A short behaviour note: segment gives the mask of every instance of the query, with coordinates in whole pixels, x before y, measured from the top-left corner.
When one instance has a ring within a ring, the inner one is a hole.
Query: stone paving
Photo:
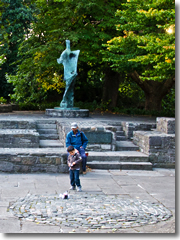
[[[47,174],[43,173],[39,174],[14,174],[0,173],[0,232],[7,233],[175,233],[175,171],[172,169],[153,169],[153,171],[123,170],[94,170],[90,171],[85,175],[80,175],[82,188],[82,192],[73,191],[69,191],[69,199],[62,199],[60,195],[64,193],[69,187],[69,174]]]
[[[55,225],[63,227],[72,227],[72,231],[75,228],[98,229],[113,229],[115,230],[142,226],[148,224],[155,224],[161,221],[165,221],[172,217],[172,213],[160,203],[152,203],[148,201],[135,199],[122,199],[121,197],[114,195],[108,196],[104,195],[90,194],[69,194],[69,199],[63,199],[57,195],[52,196],[42,195],[33,195],[29,194],[25,197],[18,200],[7,209],[14,213],[16,217],[25,220],[34,222],[38,224],[46,224]]]

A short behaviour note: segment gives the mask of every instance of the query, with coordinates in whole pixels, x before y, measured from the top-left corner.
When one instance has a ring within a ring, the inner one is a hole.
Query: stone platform
[[[39,133],[35,130],[37,129],[0,129],[0,148],[6,148],[8,145],[8,148],[39,148]]]
[[[53,109],[46,109],[46,110],[45,114],[52,117],[70,118],[82,118],[89,117],[89,110],[87,109],[74,109],[76,110],[70,109],[66,109],[57,108]]]

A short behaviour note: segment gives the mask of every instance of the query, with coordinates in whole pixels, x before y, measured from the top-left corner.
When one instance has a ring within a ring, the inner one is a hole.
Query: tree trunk
[[[145,94],[146,101],[145,104],[145,110],[153,110],[160,111],[161,109],[161,103],[163,98],[169,91],[173,86],[175,82],[175,78],[173,77],[168,79],[163,82],[159,82],[150,80],[142,81],[139,77],[138,73],[136,71],[128,75],[141,87]]]
[[[116,107],[118,95],[118,92],[120,80],[120,74],[116,72],[114,72],[110,67],[106,69],[105,73],[105,77],[103,87],[102,101],[104,102],[108,102],[110,100],[112,101],[109,103],[109,107],[110,109],[114,107]]]

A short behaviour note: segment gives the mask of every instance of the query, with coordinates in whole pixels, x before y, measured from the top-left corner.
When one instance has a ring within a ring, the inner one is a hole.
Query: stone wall
[[[36,129],[36,122],[32,120],[27,120],[29,121],[23,120],[14,120],[10,121],[6,120],[0,120],[0,148],[26,148],[39,148],[39,134]]]
[[[140,147],[141,152],[142,152],[149,155],[149,159],[151,163],[152,162],[154,167],[175,167],[175,134],[170,134],[164,133],[168,132],[168,128],[165,126],[171,126],[171,131],[169,128],[169,132],[172,132],[173,127],[172,126],[174,126],[172,119],[164,118],[160,119],[159,117],[157,120],[157,129],[161,131],[153,130],[155,131],[135,131],[134,134],[133,138],[133,142]]]
[[[29,121],[23,120],[24,121],[20,120],[10,120],[12,121],[4,120],[0,120],[0,129],[36,129],[36,122],[32,120],[27,120]]]
[[[10,129],[4,130],[6,129],[0,129],[0,148],[39,148],[39,134],[36,130],[20,129]]]
[[[68,172],[67,159],[67,153],[63,152],[58,149],[54,150],[50,149],[36,149],[38,148],[32,149],[29,148],[23,149],[12,148],[10,152],[9,149],[5,148],[0,148],[0,171],[5,172],[18,173],[22,172],[23,173],[44,172],[60,173],[64,173]]]

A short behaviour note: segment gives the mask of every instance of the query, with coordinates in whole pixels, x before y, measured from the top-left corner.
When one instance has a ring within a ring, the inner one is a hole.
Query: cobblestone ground
[[[89,230],[96,229],[110,229],[114,231],[121,229],[137,227],[156,223],[167,220],[172,217],[171,212],[161,204],[154,203],[147,201],[119,198],[121,197],[116,195],[88,194],[70,194],[68,199],[63,199],[57,195],[34,195],[28,194],[25,198],[20,198],[15,202],[9,206],[8,211],[13,212],[13,214],[21,220],[34,222],[38,224],[56,225],[62,227],[70,227],[72,232],[75,232],[79,228]]]

